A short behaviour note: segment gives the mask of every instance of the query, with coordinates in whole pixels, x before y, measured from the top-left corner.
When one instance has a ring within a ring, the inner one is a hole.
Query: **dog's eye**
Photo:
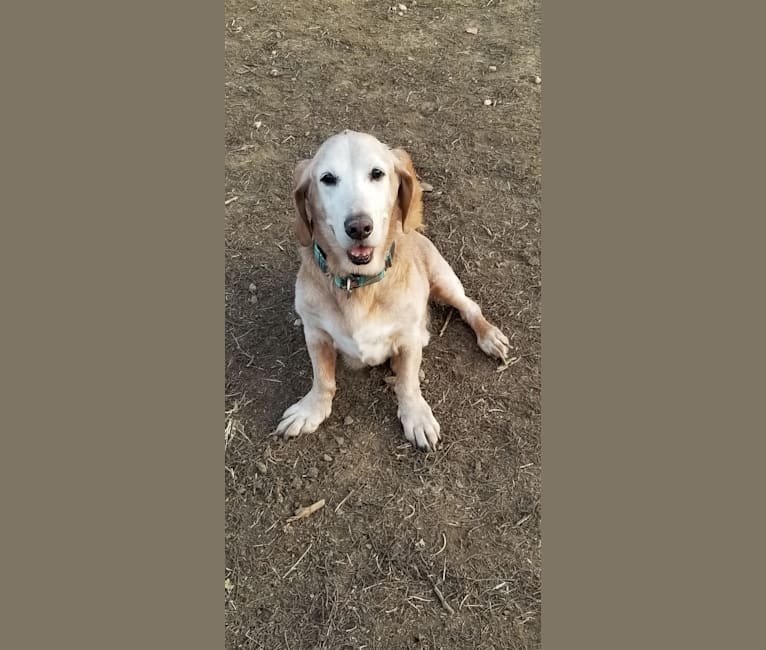
[[[385,175],[383,171],[378,168],[374,168],[371,172],[370,176],[372,180],[377,180],[381,178]]]
[[[337,184],[338,178],[331,173],[327,172],[321,176],[320,180],[323,184],[332,186]]]

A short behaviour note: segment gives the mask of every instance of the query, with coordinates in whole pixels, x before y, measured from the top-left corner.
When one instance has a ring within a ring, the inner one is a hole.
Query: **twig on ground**
[[[347,496],[335,507],[334,511],[336,514],[341,507],[349,498],[353,493],[352,489]]]
[[[325,503],[324,498],[306,507],[302,507],[297,510],[296,511],[294,516],[288,518],[286,522],[293,522],[304,518],[309,516],[320,509],[324,507]]]
[[[451,615],[454,615],[454,610],[446,600],[444,596],[435,583],[432,582],[432,585],[434,592],[439,600],[444,609]]]
[[[443,325],[439,333],[439,337],[441,338],[443,336],[444,332],[452,317],[454,309],[450,309]]]
[[[313,543],[312,541],[304,552],[295,563],[281,578],[284,579],[294,570],[303,559],[312,547]]]
[[[442,534],[443,538],[443,544],[440,550],[435,553],[434,553],[432,557],[434,557],[438,555],[443,552],[446,548],[447,544],[446,536],[443,532]]]

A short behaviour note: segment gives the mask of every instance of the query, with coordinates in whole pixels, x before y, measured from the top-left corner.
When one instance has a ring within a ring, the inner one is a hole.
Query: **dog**
[[[422,231],[422,189],[407,151],[390,148],[371,135],[347,130],[326,139],[312,159],[299,161],[294,172],[294,201],[297,212],[294,231],[300,246],[301,262],[295,286],[295,308],[302,321],[305,340],[314,373],[311,391],[285,411],[274,433],[287,439],[315,431],[330,414],[336,390],[335,373],[338,352],[350,368],[373,366],[389,361],[395,375],[394,388],[398,403],[398,415],[406,439],[421,450],[435,451],[441,439],[440,426],[421,393],[419,373],[423,349],[428,343],[428,298],[452,305],[475,332],[479,347],[487,354],[505,361],[509,351],[509,339],[484,317],[479,306],[466,295],[457,275]]]

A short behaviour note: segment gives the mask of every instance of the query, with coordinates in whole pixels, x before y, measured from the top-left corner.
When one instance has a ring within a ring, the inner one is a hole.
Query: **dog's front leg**
[[[331,413],[332,400],[336,392],[335,371],[337,353],[329,335],[321,330],[305,327],[304,334],[313,370],[313,382],[311,390],[300,400],[285,411],[275,433],[290,438],[315,431],[319,426]]]
[[[419,378],[419,373],[422,357],[422,341],[418,339],[403,343],[392,358],[391,365],[396,375],[395,390],[398,402],[398,416],[402,424],[405,436],[408,440],[420,449],[427,450],[435,450],[440,438],[440,426],[434,417],[430,407],[421,394]]]

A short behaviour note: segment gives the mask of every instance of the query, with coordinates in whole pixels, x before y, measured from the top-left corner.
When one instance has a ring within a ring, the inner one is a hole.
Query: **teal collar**
[[[383,279],[387,270],[392,266],[395,246],[393,242],[385,258],[385,268],[379,273],[373,276],[369,276],[354,274],[347,276],[341,276],[333,274],[334,283],[336,287],[343,289],[349,292],[354,289],[375,283]],[[313,243],[313,251],[314,259],[323,273],[332,274],[328,267],[326,256],[315,240]]]

